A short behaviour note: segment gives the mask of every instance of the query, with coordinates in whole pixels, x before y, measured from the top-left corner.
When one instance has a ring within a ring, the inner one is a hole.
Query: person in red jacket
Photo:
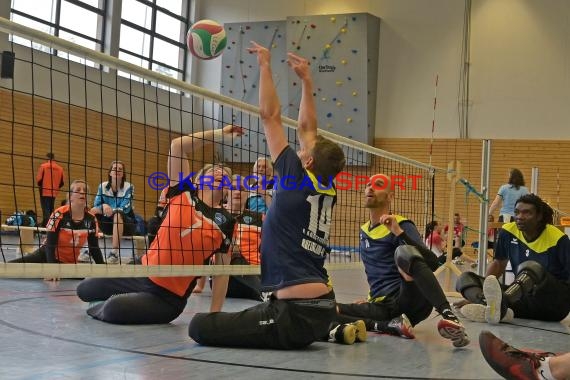
[[[59,191],[64,185],[64,170],[55,160],[55,155],[50,151],[46,156],[48,160],[40,165],[36,177],[36,182],[40,190],[40,201],[42,209],[42,215],[43,217],[41,225],[45,227],[54,209],[55,198],[59,195]]]

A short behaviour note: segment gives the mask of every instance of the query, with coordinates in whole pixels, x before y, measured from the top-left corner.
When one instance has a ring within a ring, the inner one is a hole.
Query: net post
[[[447,251],[446,262],[435,271],[434,274],[437,278],[442,272],[444,275],[443,289],[446,296],[461,297],[459,293],[451,289],[451,276],[453,272],[458,277],[462,272],[452,261],[453,240],[454,238],[452,229],[454,225],[455,193],[456,185],[460,177],[461,167],[461,163],[458,161],[452,161],[448,163],[447,179],[450,183],[450,193],[449,197],[450,201],[448,213]]]

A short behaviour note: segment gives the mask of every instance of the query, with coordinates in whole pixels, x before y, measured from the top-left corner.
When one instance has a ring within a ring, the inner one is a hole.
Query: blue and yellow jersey
[[[538,238],[531,242],[527,242],[522,233],[517,227],[515,222],[511,222],[503,225],[499,233],[498,241],[495,250],[495,259],[500,260],[510,260],[513,270],[516,271],[519,265],[524,262],[530,260],[538,262],[550,273],[558,279],[565,281],[570,280],[570,238],[556,227],[549,224],[544,230]]]
[[[308,283],[328,283],[328,276],[324,266],[326,254],[330,251],[329,238],[333,207],[336,201],[336,191],[333,185],[326,189],[321,189],[314,175],[304,169],[295,151],[287,146],[275,161],[274,167],[282,181],[276,191],[263,223],[261,243],[261,279],[263,291],[273,291],[293,285]]]
[[[369,220],[360,228],[360,253],[365,269],[370,290],[368,300],[371,302],[380,302],[387,296],[395,294],[399,291],[402,278],[399,272],[394,258],[394,254],[397,247],[406,243],[401,238],[394,235],[386,225],[382,224],[371,226]],[[419,245],[424,246],[420,235],[414,223],[411,221],[399,215],[395,215],[397,221],[407,236]]]

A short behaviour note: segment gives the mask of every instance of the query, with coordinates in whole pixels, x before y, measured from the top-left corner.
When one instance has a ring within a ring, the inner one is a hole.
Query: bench
[[[19,233],[20,245],[21,252],[25,254],[31,253],[41,246],[35,239],[34,233],[46,233],[47,229],[43,227],[17,226],[2,224],[0,229],[3,231],[15,231]],[[147,244],[146,236],[123,236],[121,240],[129,240],[132,242],[133,248],[137,256],[140,257],[146,252]],[[112,238],[112,235],[107,235],[99,234],[99,238]]]
[[[130,240],[132,243],[133,249],[137,257],[142,257],[146,253],[147,245],[147,240],[146,236],[134,235],[130,236],[123,236],[120,240]],[[107,238],[112,239],[112,235],[106,235],[100,234],[98,238]]]
[[[22,253],[27,254],[31,253],[38,248],[40,244],[35,241],[34,233],[43,233],[47,232],[47,229],[43,227],[37,227],[23,226],[11,225],[1,224],[1,231],[15,231],[19,232],[20,244],[20,249]]]

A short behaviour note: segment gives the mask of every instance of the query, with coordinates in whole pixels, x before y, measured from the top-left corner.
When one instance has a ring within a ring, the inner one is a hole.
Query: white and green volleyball
[[[190,51],[195,57],[206,60],[215,58],[221,54],[227,43],[226,33],[222,25],[212,20],[200,20],[192,25],[187,34],[187,44]]]

